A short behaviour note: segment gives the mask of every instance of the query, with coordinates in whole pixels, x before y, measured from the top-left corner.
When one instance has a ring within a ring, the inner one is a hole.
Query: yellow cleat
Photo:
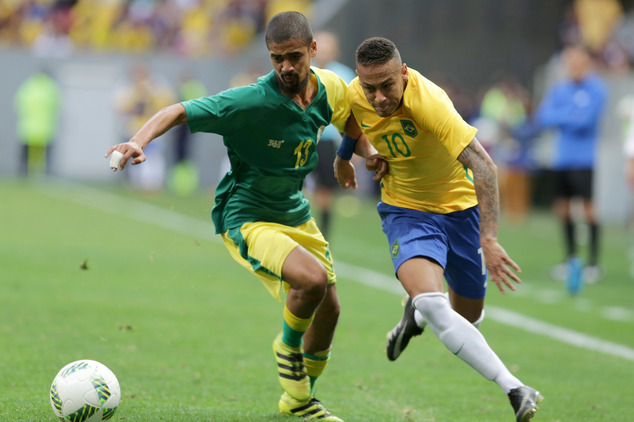
[[[303,421],[345,422],[337,416],[331,414],[328,409],[324,407],[318,399],[312,397],[304,401],[300,401],[296,400],[287,393],[284,393],[281,397],[279,404],[280,414],[303,417]]]
[[[273,350],[277,364],[280,383],[283,389],[288,395],[296,400],[303,401],[309,400],[311,396],[311,388],[310,381],[305,368],[303,356],[301,348],[288,346],[282,340],[282,334],[279,334],[273,342]]]

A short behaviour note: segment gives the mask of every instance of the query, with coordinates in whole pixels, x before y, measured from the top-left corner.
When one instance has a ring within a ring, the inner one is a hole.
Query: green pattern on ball
[[[50,393],[51,399],[56,409],[60,414],[61,412],[62,406],[62,402],[59,396],[59,394],[57,390],[57,382],[54,382],[52,386],[51,385],[51,389]]]
[[[99,408],[87,404],[73,413],[66,416],[66,418],[71,422],[83,422],[95,414],[99,409]]]
[[[97,394],[101,404],[103,406],[108,399],[110,398],[111,394],[109,387],[106,382],[104,378],[100,376],[94,376],[91,378],[91,382]]]

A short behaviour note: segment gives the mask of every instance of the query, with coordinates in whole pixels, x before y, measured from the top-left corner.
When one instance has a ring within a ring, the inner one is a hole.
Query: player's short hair
[[[310,46],[313,40],[313,34],[312,29],[306,17],[301,13],[294,11],[286,11],[275,15],[267,24],[265,32],[265,40],[267,47],[272,43],[277,44],[292,40],[302,40],[306,46]]]
[[[379,37],[374,37],[364,40],[359,46],[356,51],[356,61],[357,65],[379,65],[384,64],[393,59],[399,66],[401,63],[401,56],[395,44],[391,41],[385,38]]]

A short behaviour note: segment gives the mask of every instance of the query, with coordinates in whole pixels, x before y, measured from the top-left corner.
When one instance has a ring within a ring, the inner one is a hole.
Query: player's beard
[[[310,72],[303,81],[299,79],[299,75],[295,72],[287,72],[289,73],[284,73],[277,76],[278,84],[282,92],[288,95],[294,95],[300,93],[308,84],[310,77]],[[292,77],[289,79],[285,78],[285,76]]]

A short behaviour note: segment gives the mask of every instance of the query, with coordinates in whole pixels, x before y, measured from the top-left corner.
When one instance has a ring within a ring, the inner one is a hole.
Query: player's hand
[[[341,188],[346,189],[350,188],[357,189],[357,183],[354,165],[352,164],[350,160],[343,160],[337,155],[333,164],[335,177],[340,184]]]
[[[132,158],[131,163],[133,165],[139,164],[145,161],[146,157],[144,153],[142,148],[134,142],[129,141],[129,142],[117,144],[109,148],[105,155],[106,158],[108,158],[112,152],[116,150],[123,154],[120,164],[120,169],[123,170],[126,164],[130,158]]]
[[[501,245],[497,241],[495,238],[489,238],[485,239],[481,239],[481,243],[485,261],[489,273],[489,277],[497,286],[502,294],[506,294],[505,284],[512,291],[516,290],[515,283],[520,284],[521,280],[516,273],[520,273],[521,269],[508,255]]]
[[[374,154],[366,158],[366,168],[367,170],[375,172],[375,176],[372,179],[376,181],[379,181],[387,174],[388,170],[388,163],[385,157],[378,154]]]

